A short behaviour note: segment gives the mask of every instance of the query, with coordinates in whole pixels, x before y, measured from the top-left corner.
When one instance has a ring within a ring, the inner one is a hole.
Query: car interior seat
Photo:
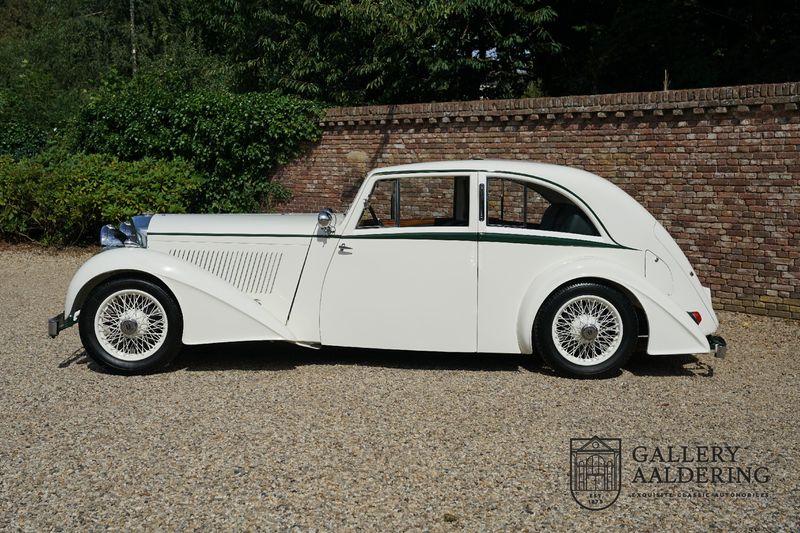
[[[544,212],[539,228],[540,230],[561,232],[588,235],[599,235],[599,234],[587,216],[578,208],[574,204],[553,203]]]

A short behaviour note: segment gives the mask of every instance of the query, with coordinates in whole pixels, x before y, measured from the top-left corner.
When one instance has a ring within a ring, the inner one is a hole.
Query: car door
[[[523,298],[537,277],[591,251],[592,255],[599,257],[614,251],[600,235],[592,218],[576,201],[572,194],[540,180],[501,173],[481,173],[479,181],[480,190],[484,196],[479,223],[479,267],[478,352],[518,353],[520,349],[520,327],[528,328],[534,316],[519,316]]]
[[[466,352],[476,351],[477,297],[477,175],[469,172],[373,175],[369,178],[343,230],[326,275],[322,293],[320,316],[321,342],[326,345],[374,348]]]

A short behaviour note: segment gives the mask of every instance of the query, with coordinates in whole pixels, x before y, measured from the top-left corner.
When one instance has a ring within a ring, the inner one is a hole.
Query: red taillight
[[[702,319],[702,318],[701,314],[697,311],[690,311],[692,312],[688,312],[688,313],[694,321],[695,323],[699,325],[701,323]]]

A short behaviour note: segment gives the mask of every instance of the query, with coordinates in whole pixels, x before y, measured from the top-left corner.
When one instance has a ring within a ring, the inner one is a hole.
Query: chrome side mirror
[[[335,219],[334,214],[332,210],[328,208],[323,208],[318,215],[318,223],[320,227],[325,231],[329,233],[333,231],[332,225]]]

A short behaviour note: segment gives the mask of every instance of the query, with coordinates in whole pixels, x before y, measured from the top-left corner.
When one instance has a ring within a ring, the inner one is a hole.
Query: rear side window
[[[585,213],[568,198],[559,192],[537,184],[500,177],[488,177],[487,182],[487,225],[491,226],[530,229],[596,236],[600,234]]]
[[[358,224],[357,228],[394,227],[410,227],[469,226],[469,176],[415,176],[377,181],[374,186],[366,203]]]

